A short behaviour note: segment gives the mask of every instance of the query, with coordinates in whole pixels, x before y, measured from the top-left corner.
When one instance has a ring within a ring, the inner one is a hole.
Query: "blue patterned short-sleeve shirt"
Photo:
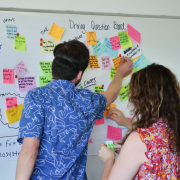
[[[18,142],[22,143],[24,137],[31,137],[40,140],[40,144],[37,159],[30,180],[87,180],[85,171],[87,155],[87,148],[88,142],[94,123],[95,119],[101,119],[106,106],[106,100],[105,96],[99,93],[94,93],[86,89],[77,89],[72,81],[56,80],[43,87],[36,88],[28,92],[25,98],[23,110],[20,123]]]

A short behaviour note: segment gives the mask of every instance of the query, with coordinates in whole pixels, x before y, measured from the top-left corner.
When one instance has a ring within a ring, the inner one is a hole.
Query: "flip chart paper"
[[[7,97],[6,99],[5,97],[6,103],[6,108],[7,110],[11,108],[15,107],[15,106],[17,103],[17,97]]]
[[[6,25],[6,31],[8,40],[9,39],[15,39],[15,35],[17,34],[17,26],[13,25]]]
[[[125,102],[127,99],[128,101],[128,95],[129,87],[129,83],[125,85],[126,86],[121,85],[121,89],[119,95],[122,101]]]
[[[51,27],[51,29],[50,29],[48,34],[52,37],[58,41],[60,41],[61,38],[63,34],[65,29],[64,29],[56,24],[54,22]]]
[[[15,50],[24,51],[26,50],[26,38],[24,37],[15,35],[15,42],[14,46]]]
[[[110,60],[110,56],[103,56],[105,57],[101,57],[102,61],[102,69],[105,70],[110,70],[112,68]]]
[[[140,43],[141,37],[141,33],[134,28],[129,24],[127,24],[127,31],[130,36],[136,41],[139,43]]]
[[[6,113],[9,124],[15,123],[16,122],[20,120],[21,118],[21,117],[23,106],[21,103],[20,105],[19,105],[16,107],[14,107],[10,109],[6,110]]]
[[[16,73],[18,76],[19,77],[23,77],[27,74],[29,73],[29,72],[23,61],[22,61],[14,67],[14,69]]]
[[[112,68],[110,71],[110,80],[113,80],[116,74],[115,68]]]
[[[118,34],[120,42],[122,48],[125,49],[133,46],[130,38],[127,34],[127,31],[122,31],[124,32],[119,32]]]
[[[121,57],[117,57],[117,58],[112,59],[114,66],[116,72],[117,70],[118,65],[119,66],[121,59]]]
[[[90,32],[86,32],[87,41],[88,45],[96,45],[97,44],[96,31],[92,31]]]
[[[84,41],[83,43],[87,48],[89,51],[89,45],[88,47],[87,41]]]
[[[119,36],[113,36],[115,37],[111,37],[110,40],[110,41],[112,48],[113,51],[121,48],[120,41],[119,40]]]
[[[100,120],[95,120],[95,125],[99,125],[104,124],[104,117]]]
[[[20,77],[22,78],[18,78],[18,83],[19,91],[24,92],[28,91],[34,88],[36,88],[36,86],[35,77]]]
[[[52,81],[52,76],[39,76],[39,81],[40,87],[47,85],[48,83]]]
[[[122,129],[118,128],[108,125],[107,130],[107,138],[110,139],[114,140],[118,140],[122,139]]]
[[[44,75],[48,75],[48,74],[52,75],[52,66],[51,68],[52,61],[42,61],[44,62],[39,62],[42,72]]]
[[[107,116],[108,115],[108,111],[114,107],[115,109],[117,105],[113,104],[110,105],[110,106],[105,109],[103,116]]]
[[[103,45],[103,47],[111,56],[116,57],[118,56],[118,50],[115,50],[113,51],[110,41],[107,37],[105,37]]]
[[[58,46],[58,41],[53,39],[43,39],[41,48],[41,52],[44,53],[53,53],[53,51],[56,46],[57,44]]]
[[[102,45],[100,40],[97,40],[97,44],[96,45],[92,45],[92,47],[94,51],[94,53],[98,56],[102,54],[104,51],[105,53],[105,50]]]
[[[104,92],[104,88],[103,90],[102,86],[95,86],[94,88],[94,92],[97,93],[99,93]]]
[[[14,69],[3,69],[3,83],[10,84],[14,84]]]
[[[100,68],[98,61],[97,55],[90,55],[89,58],[89,64],[90,68]]]

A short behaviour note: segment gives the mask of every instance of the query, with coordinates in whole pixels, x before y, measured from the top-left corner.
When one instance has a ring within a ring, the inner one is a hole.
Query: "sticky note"
[[[92,138],[90,137],[88,141],[89,144],[92,144],[93,142]]]
[[[97,55],[90,55],[89,58],[89,64],[90,68],[100,68],[98,61]]]
[[[103,56],[105,57],[101,57],[102,63],[102,69],[105,70],[110,70],[112,68],[110,60],[110,56]]]
[[[6,31],[8,40],[9,39],[15,39],[15,35],[17,34],[17,26],[13,25],[6,25]]]
[[[119,66],[121,59],[121,57],[117,57],[117,58],[112,59],[114,66],[116,72],[117,70],[118,65]]]
[[[95,125],[99,125],[104,124],[104,117],[100,120],[95,120]]]
[[[104,88],[101,86],[95,86],[94,88],[94,92],[97,93],[99,93],[104,92]]]
[[[19,78],[18,79],[18,83],[19,91],[21,92],[25,92],[30,90],[34,88],[36,88],[36,86],[35,77],[21,77]]]
[[[113,80],[116,74],[115,68],[112,68],[110,71],[110,80]]]
[[[56,45],[58,45],[58,41],[53,39],[43,39],[41,48],[41,52],[44,53],[53,53],[53,51]]]
[[[15,123],[16,122],[20,120],[21,118],[21,117],[23,106],[21,103],[20,105],[19,105],[16,107],[14,107],[10,109],[6,110],[6,114],[8,119],[9,124]]]
[[[23,77],[27,74],[29,73],[29,72],[26,66],[22,60],[21,62],[17,64],[14,68],[15,71],[18,76],[19,77]]]
[[[92,31],[90,32],[86,32],[87,41],[88,45],[96,45],[97,44],[96,31]]]
[[[7,110],[11,108],[15,107],[15,106],[17,103],[17,97],[7,97],[6,99],[5,97],[6,103],[6,108]]]
[[[122,101],[125,102],[127,99],[128,101],[128,95],[129,87],[129,83],[125,85],[126,86],[121,85],[121,89],[119,95]]]
[[[137,72],[142,69],[138,68],[135,68],[135,72]]]
[[[129,24],[127,24],[127,32],[133,39],[139,43],[140,43],[141,39],[141,33],[134,28]]]
[[[92,47],[94,51],[94,53],[98,56],[102,54],[104,51],[105,53],[105,50],[102,45],[100,40],[97,40],[97,44],[96,45],[92,45]]]
[[[87,41],[84,41],[83,43],[87,48],[89,51],[89,45],[88,47]]]
[[[14,69],[3,69],[3,83],[10,84],[14,84]]]
[[[127,35],[127,31],[122,31],[124,32],[119,32],[118,34],[121,46],[123,49],[128,48],[133,46],[130,38],[128,34]]]
[[[114,144],[113,141],[106,141],[106,144],[108,148],[116,150],[116,148],[114,148]]]
[[[108,111],[114,107],[115,109],[116,107],[116,105],[114,104],[110,104],[110,106],[106,108],[103,114],[103,116],[107,116],[108,115]]]
[[[108,125],[107,130],[107,138],[110,139],[114,140],[118,140],[122,139],[122,129],[118,128]]]
[[[58,41],[60,41],[61,38],[63,34],[65,29],[64,29],[56,24],[54,23],[53,23],[48,33],[49,35]]]
[[[119,36],[113,36],[115,37],[111,37],[110,40],[110,41],[112,48],[113,51],[121,48],[120,41],[119,40]]]
[[[15,35],[15,42],[14,46],[15,50],[24,51],[26,50],[26,38],[24,37]]]
[[[86,69],[83,71],[87,71],[87,67]]]
[[[52,81],[52,76],[39,76],[39,83],[40,87],[47,85],[48,83]]]
[[[52,65],[51,67],[52,62],[50,61],[44,61],[42,62],[43,61],[39,62],[42,72],[44,75],[52,74]]]
[[[140,56],[137,57],[132,59],[130,60],[133,61],[137,60]]]
[[[108,53],[112,56],[115,57],[119,56],[118,55],[118,50],[115,50],[113,51],[110,41],[107,37],[105,37],[103,45],[103,47],[107,52]]]

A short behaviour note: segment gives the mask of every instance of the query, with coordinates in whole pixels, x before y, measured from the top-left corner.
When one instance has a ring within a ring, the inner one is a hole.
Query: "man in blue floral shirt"
[[[84,71],[87,67],[89,62],[89,52],[85,45],[78,41],[74,40],[60,44],[54,49],[54,55],[55,57],[52,64],[52,71],[53,81],[46,85],[46,86],[33,89],[28,92],[25,98],[23,110],[20,123],[18,142],[22,143],[22,148],[18,159],[16,175],[16,180],[87,180],[85,171],[86,165],[88,140],[90,136],[95,120],[102,118],[104,110],[116,99],[120,90],[123,77],[127,76],[132,70],[132,62],[127,57],[123,57],[119,66],[115,77],[109,86],[106,92],[100,93],[94,93],[86,89],[78,89],[75,87],[80,81]]]

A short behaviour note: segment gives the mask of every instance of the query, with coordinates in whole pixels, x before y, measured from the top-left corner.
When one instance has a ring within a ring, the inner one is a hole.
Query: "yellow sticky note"
[[[53,53],[53,51],[56,46],[57,44],[58,46],[58,41],[53,39],[43,39],[41,48],[41,52],[44,53]]]
[[[20,120],[21,118],[21,117],[23,106],[21,103],[20,105],[19,105],[16,107],[11,108],[7,110],[6,109],[6,113],[8,120],[9,124],[15,123],[16,122]]]
[[[89,64],[90,68],[100,68],[98,61],[97,55],[90,55],[89,58]]]
[[[96,45],[97,44],[96,31],[92,31],[90,32],[86,32],[87,40],[88,45]]]
[[[50,29],[48,34],[52,37],[58,41],[60,40],[63,34],[64,30],[63,28],[59,26],[54,23],[53,23],[52,27],[50,28],[52,29]]]
[[[137,57],[133,59],[130,60],[133,61],[134,61],[140,57],[139,55],[138,57]]]
[[[117,105],[113,104],[109,104],[111,105],[105,109],[107,110],[105,110],[103,116],[107,116],[108,115],[108,111],[114,107],[115,109]]]
[[[116,72],[117,70],[118,65],[119,66],[121,59],[121,57],[117,57],[117,58],[112,59],[114,66]]]

